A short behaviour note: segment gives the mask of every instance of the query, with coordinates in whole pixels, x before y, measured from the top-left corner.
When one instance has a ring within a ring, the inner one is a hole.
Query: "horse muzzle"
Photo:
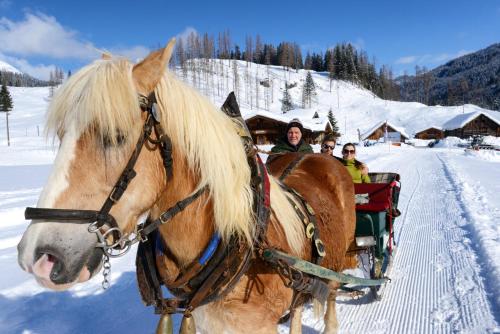
[[[42,286],[56,290],[64,290],[79,282],[83,282],[89,279],[99,271],[104,255],[103,248],[95,248],[96,240],[95,235],[89,234],[82,225],[78,234],[85,233],[83,237],[68,234],[68,232],[76,232],[72,224],[48,224],[31,224],[18,245],[18,262],[23,270],[34,275],[36,279]]]

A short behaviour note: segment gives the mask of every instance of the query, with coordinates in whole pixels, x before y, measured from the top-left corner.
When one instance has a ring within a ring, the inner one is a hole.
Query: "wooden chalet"
[[[491,115],[484,112],[473,112],[471,113],[461,114],[454,117],[443,125],[445,137],[452,136],[462,138],[468,138],[474,136],[493,136],[500,137],[500,120]]]
[[[434,140],[443,139],[444,137],[444,132],[442,128],[437,126],[434,126],[420,131],[415,134],[415,138],[420,139],[428,140],[431,139],[436,139]]]
[[[288,123],[290,120],[281,116],[266,112],[259,112],[259,113],[248,115],[245,119],[247,126],[251,132],[252,138],[257,145],[275,144],[278,138],[282,138],[285,134]],[[324,136],[324,134],[331,131],[331,126],[329,122],[316,119],[306,121],[301,119],[304,129],[302,134],[304,141],[310,144],[320,143]]]
[[[374,140],[378,141],[382,139],[393,142],[404,142],[410,138],[403,128],[397,126],[387,121],[382,121],[361,135],[361,140]]]

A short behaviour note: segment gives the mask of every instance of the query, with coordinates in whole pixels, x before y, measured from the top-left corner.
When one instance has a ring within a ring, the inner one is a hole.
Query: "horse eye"
[[[123,133],[118,132],[113,141],[110,136],[106,135],[103,138],[103,145],[106,149],[111,147],[116,146],[118,147],[123,145],[125,143],[126,139],[125,135],[121,134]]]

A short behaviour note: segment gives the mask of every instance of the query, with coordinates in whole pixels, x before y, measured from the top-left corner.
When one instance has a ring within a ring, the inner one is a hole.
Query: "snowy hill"
[[[12,72],[13,73],[21,74],[22,72],[17,69],[13,66],[3,61],[0,61],[0,71]]]
[[[429,106],[414,102],[401,102],[382,100],[371,92],[352,83],[334,80],[331,84],[327,73],[319,73],[311,71],[316,87],[316,98],[311,108],[301,109],[302,86],[305,81],[307,70],[292,70],[288,71],[279,66],[267,66],[252,63],[248,65],[245,61],[223,60],[212,60],[211,66],[197,64],[203,74],[193,77],[193,71],[188,69],[185,80],[220,105],[230,91],[235,91],[244,116],[252,115],[260,109],[274,114],[281,119],[290,119],[297,117],[306,123],[324,122],[331,107],[342,135],[341,141],[358,141],[358,128],[360,133],[364,133],[379,123],[386,120],[402,129],[411,136],[417,132],[432,126],[441,126],[449,120],[461,113],[484,112],[500,120],[500,112],[487,110],[474,105],[454,106]],[[296,108],[283,115],[281,111],[281,101],[285,84],[295,87],[288,89]],[[183,77],[182,70],[177,67],[176,72],[179,77]],[[313,116],[316,111],[321,118],[313,120]],[[263,86],[260,82],[268,82],[270,87]]]

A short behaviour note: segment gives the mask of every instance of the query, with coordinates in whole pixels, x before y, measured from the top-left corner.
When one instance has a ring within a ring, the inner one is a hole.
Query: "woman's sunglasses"
[[[335,146],[331,146],[326,144],[323,144],[322,147],[322,149],[327,150],[327,149],[334,150]]]
[[[355,150],[349,150],[345,149],[344,148],[343,153],[348,154],[354,154],[355,152]]]

